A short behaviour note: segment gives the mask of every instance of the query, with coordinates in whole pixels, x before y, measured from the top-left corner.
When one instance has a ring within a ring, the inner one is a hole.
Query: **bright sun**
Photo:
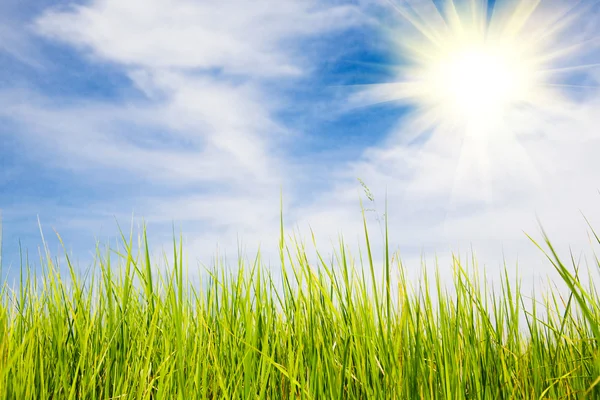
[[[445,107],[448,114],[457,116],[469,120],[488,118],[491,114],[495,114],[507,107],[526,99],[533,80],[533,73],[526,63],[522,62],[514,51],[506,46],[491,45],[483,43],[470,43],[440,53],[436,60],[423,70],[432,101],[436,102]]]
[[[414,106],[415,111],[403,120],[407,127],[404,132],[410,131],[405,139],[410,143],[419,135],[430,132],[425,145],[439,149],[448,149],[455,145],[447,138],[460,137],[457,173],[455,184],[462,178],[465,188],[476,187],[479,192],[487,191],[486,198],[491,198],[492,166],[506,175],[507,168],[519,168],[516,174],[523,175],[526,169],[535,169],[517,138],[517,130],[506,117],[525,110],[555,110],[567,105],[563,90],[564,77],[573,71],[599,65],[573,65],[590,45],[579,36],[568,35],[567,31],[581,23],[581,16],[585,15],[587,5],[594,5],[595,1],[537,0],[497,0],[493,3],[483,0],[388,0],[406,23],[389,35],[397,46],[397,54],[401,62],[393,68],[397,72],[395,82],[370,85],[357,96],[370,104],[389,101],[401,102]],[[515,160],[520,157],[526,167],[517,167]]]
[[[400,54],[409,62],[401,68],[398,79],[397,96],[419,104],[427,109],[437,109],[437,117],[445,121],[475,123],[481,128],[483,121],[492,121],[514,106],[533,103],[537,100],[543,85],[543,71],[550,60],[544,58],[544,52],[548,53],[548,40],[552,38],[548,31],[556,30],[556,26],[540,26],[524,28],[536,8],[538,1],[522,0],[511,12],[488,20],[486,0],[464,0],[461,5],[458,1],[446,0],[442,13],[431,3],[429,9],[420,2],[414,1],[415,7],[398,7],[404,18],[416,28],[418,35],[403,35],[398,39]],[[421,14],[415,14],[416,4],[420,5]]]

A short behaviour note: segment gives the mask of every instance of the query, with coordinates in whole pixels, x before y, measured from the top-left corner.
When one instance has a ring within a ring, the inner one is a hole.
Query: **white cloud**
[[[272,79],[290,79],[309,72],[314,55],[303,41],[361,23],[363,18],[352,5],[333,6],[318,2],[295,1],[277,2],[264,0],[250,3],[243,1],[193,2],[148,1],[140,2],[101,1],[50,10],[37,18],[34,25],[40,35],[83,49],[98,63],[111,63],[122,69],[146,98],[121,100],[116,102],[70,101],[21,90],[2,91],[0,116],[17,124],[16,135],[29,149],[27,157],[49,166],[66,168],[87,176],[96,171],[130,177],[132,185],[139,176],[164,187],[204,184],[203,194],[180,198],[136,199],[152,220],[165,221],[183,216],[187,220],[204,220],[207,226],[203,227],[215,241],[241,226],[255,236],[263,223],[269,231],[271,222],[261,218],[257,210],[271,207],[269,197],[277,202],[280,186],[288,187],[287,163],[283,157],[280,142],[288,132],[274,116],[289,100],[279,95]],[[246,221],[239,219],[244,215],[251,218]],[[119,214],[118,206],[111,209]]]
[[[293,44],[300,37],[314,36],[330,31],[350,26],[358,22],[360,17],[353,6],[330,6],[318,1],[283,1],[261,0],[250,2],[237,0],[193,1],[137,0],[124,2],[116,0],[98,0],[87,6],[76,6],[66,9],[48,12],[37,21],[38,30],[44,34],[87,49],[96,56],[130,66],[161,68],[221,69],[229,73],[254,76],[267,75],[285,75],[302,73],[303,68],[297,63],[303,59]]]
[[[353,6],[330,6],[317,2],[294,1],[276,2],[266,0],[249,3],[237,0],[207,2],[193,1],[114,1],[110,0],[49,10],[35,21],[39,34],[85,49],[100,62],[110,62],[125,67],[134,84],[152,101],[114,105],[90,104],[62,107],[33,107],[29,104],[14,106],[7,112],[16,117],[45,142],[53,144],[55,150],[70,153],[83,161],[110,165],[170,181],[210,181],[257,184],[282,181],[278,177],[285,168],[277,150],[279,137],[287,131],[272,116],[285,100],[268,92],[259,82],[266,77],[277,77],[302,73],[310,66],[310,57],[303,55],[302,39],[349,27],[360,22],[360,16]],[[163,145],[148,150],[146,146],[155,135],[157,128],[169,133],[160,138],[176,147],[165,151]],[[127,136],[128,125],[141,125],[136,137]],[[245,78],[236,80],[231,74]]]

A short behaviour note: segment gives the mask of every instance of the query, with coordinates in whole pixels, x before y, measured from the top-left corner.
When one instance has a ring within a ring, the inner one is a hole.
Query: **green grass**
[[[386,250],[382,277],[373,263],[364,211],[366,252],[363,265],[354,265],[342,240],[337,250],[338,262],[308,265],[304,244],[286,240],[281,223],[280,268],[277,274],[262,265],[260,255],[250,264],[240,259],[235,272],[215,265],[200,286],[189,283],[181,241],[174,240],[169,269],[158,272],[151,263],[145,228],[136,251],[132,236],[121,235],[122,250],[97,250],[96,262],[88,274],[80,275],[66,255],[68,273],[64,277],[49,255],[42,257],[43,271],[34,276],[28,263],[23,266],[18,289],[12,290],[5,284],[0,291],[0,399],[291,399],[550,399],[600,398],[600,324],[600,298],[592,285],[583,286],[574,263],[571,268],[561,261],[544,234],[544,250],[569,289],[568,297],[551,290],[536,303],[523,296],[518,281],[511,281],[506,270],[500,288],[492,291],[485,278],[455,259],[451,295],[437,273],[431,278],[425,271],[415,290],[405,277],[405,269],[397,256],[388,254],[387,220],[384,229]]]

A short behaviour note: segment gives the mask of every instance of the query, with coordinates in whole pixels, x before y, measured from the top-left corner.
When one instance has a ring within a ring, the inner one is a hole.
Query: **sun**
[[[420,0],[388,0],[400,17],[400,28],[388,30],[399,63],[393,66],[395,77],[392,82],[361,86],[358,100],[370,104],[393,101],[413,106],[413,111],[402,119],[407,126],[406,143],[413,143],[420,134],[426,137],[424,147],[447,149],[459,142],[460,150],[449,149],[458,155],[455,180],[455,192],[475,190],[491,198],[493,175],[506,174],[509,168],[520,168],[515,174],[536,176],[535,168],[518,140],[517,128],[510,124],[511,116],[523,119],[518,112],[534,110],[555,110],[570,103],[562,90],[569,73],[599,66],[597,62],[587,65],[577,64],[580,56],[592,46],[579,35],[582,18],[595,1],[531,0]],[[447,137],[461,139],[452,142]],[[457,189],[460,180],[464,185]]]
[[[522,59],[512,46],[486,43],[483,37],[478,40],[449,46],[444,51],[440,51],[435,60],[423,68],[422,74],[427,92],[424,101],[428,101],[434,106],[440,106],[444,114],[468,121],[485,119],[500,113],[507,108],[527,100],[534,83],[534,74],[529,64]]]
[[[543,89],[545,76],[543,72],[550,60],[544,61],[544,53],[548,51],[548,40],[552,39],[547,31],[557,28],[550,26],[545,29],[523,29],[535,10],[535,2],[525,0],[518,2],[512,13],[505,13],[503,18],[488,18],[487,1],[467,0],[462,2],[446,0],[441,13],[432,3],[428,15],[421,5],[421,15],[410,15],[408,5],[398,9],[404,18],[416,28],[416,35],[402,35],[398,42],[398,52],[407,62],[399,68],[397,97],[406,99],[426,109],[435,109],[439,119],[448,122],[483,125],[483,121],[492,121],[513,107],[535,103]]]

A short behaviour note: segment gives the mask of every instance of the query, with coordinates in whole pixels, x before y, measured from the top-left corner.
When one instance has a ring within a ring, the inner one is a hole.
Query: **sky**
[[[190,268],[211,264],[216,254],[226,254],[229,264],[236,264],[239,243],[251,260],[260,246],[264,263],[277,269],[280,201],[286,230],[306,243],[308,255],[316,262],[310,229],[324,258],[330,258],[341,234],[356,259],[364,245],[360,200],[371,210],[366,212],[376,262],[382,265],[382,237],[379,222],[387,206],[391,250],[398,250],[408,270],[419,271],[423,257],[430,266],[436,256],[444,276],[449,276],[452,252],[465,256],[473,250],[479,263],[496,272],[504,261],[530,283],[552,274],[552,267],[524,233],[541,240],[540,222],[562,255],[591,255],[594,248],[584,216],[600,230],[600,67],[600,3],[590,0],[495,1],[480,5],[488,21],[507,21],[506,15],[528,15],[516,29],[519,35],[547,32],[534,54],[551,60],[542,66],[561,71],[528,86],[526,107],[505,107],[494,123],[478,111],[465,126],[452,118],[458,110],[445,103],[450,92],[425,95],[397,82],[423,70],[407,67],[431,54],[423,33],[410,22],[424,21],[433,26],[453,26],[443,0],[142,0],[3,0],[0,4],[0,209],[2,213],[3,275],[19,267],[19,243],[35,262],[41,242],[39,222],[53,256],[61,256],[56,230],[81,270],[91,266],[97,241],[115,244],[120,230],[146,221],[152,250],[170,249],[173,233],[182,234]],[[470,150],[464,150],[465,137],[475,130],[484,132]],[[490,67],[479,86],[501,80]],[[376,201],[368,200],[358,178],[368,186]],[[464,15],[469,1],[456,1],[456,9]]]

